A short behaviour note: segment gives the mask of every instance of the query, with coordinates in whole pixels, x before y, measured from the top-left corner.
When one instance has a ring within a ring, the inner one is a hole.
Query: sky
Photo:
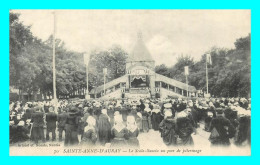
[[[200,60],[201,56],[207,52],[213,47],[227,48],[229,49],[234,48],[234,43],[238,38],[247,36],[251,31],[251,10],[56,10],[56,36],[65,42],[66,47],[70,50],[87,53],[97,49],[102,50],[107,49],[114,45],[120,45],[126,51],[130,53],[137,39],[137,33],[142,32],[143,39],[154,60],[156,65],[163,64],[170,66],[176,64],[176,58],[182,54],[191,56],[196,61]],[[33,35],[45,41],[53,32],[53,10],[15,10],[14,12],[20,13],[20,20],[26,25],[30,25]]]

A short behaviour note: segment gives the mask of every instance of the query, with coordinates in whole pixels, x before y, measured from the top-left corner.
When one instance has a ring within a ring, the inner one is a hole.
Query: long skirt
[[[190,146],[194,145],[193,138],[190,136],[192,135],[189,136],[180,138],[180,143],[179,141],[178,145],[183,146]]]
[[[142,123],[142,119],[141,118],[137,118],[136,121],[137,126],[140,131],[142,132],[143,130]]]
[[[147,119],[145,120],[146,119],[142,119],[142,128],[144,132],[149,132],[149,123]]]
[[[128,147],[131,148],[139,148],[139,140],[135,137],[131,138],[130,137],[127,141]]]
[[[123,148],[127,147],[127,141],[124,139],[113,139],[111,142],[111,148]]]

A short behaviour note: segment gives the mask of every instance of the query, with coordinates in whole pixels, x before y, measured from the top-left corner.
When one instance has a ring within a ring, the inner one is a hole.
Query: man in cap
[[[163,116],[161,115],[160,106],[156,104],[155,103],[154,108],[151,112],[151,114],[152,128],[156,131],[160,130],[159,129],[159,125],[163,119]]]
[[[67,108],[63,108],[65,109],[62,109],[60,115],[59,113],[57,117],[58,125],[59,137],[59,141],[62,141],[62,136],[63,130],[65,133],[65,128],[67,117],[67,112],[66,114]]]
[[[71,145],[76,145],[80,142],[79,141],[77,134],[78,136],[78,132],[79,116],[80,118],[78,110],[75,106],[71,105],[67,108],[69,108],[68,113],[66,120],[65,131],[65,141],[64,145],[66,146]]]
[[[214,146],[229,146],[230,144],[230,138],[234,137],[235,131],[235,129],[229,120],[225,117],[224,118],[224,113],[222,108],[217,108],[216,111],[216,118],[212,119],[210,127],[210,131],[211,133],[209,139],[213,147]]]
[[[139,107],[142,113],[144,111],[145,107],[145,106],[142,100],[140,98],[140,103]]]
[[[31,139],[33,139],[37,145],[39,139],[41,139],[43,143],[44,141],[45,143],[44,130],[44,114],[41,109],[41,107],[37,106],[33,109],[35,110],[33,114],[32,112],[32,117],[31,122],[33,123],[32,125],[31,136],[32,134]]]
[[[46,115],[47,129],[46,136],[46,140],[49,140],[49,134],[51,131],[52,135],[52,141],[55,141],[56,139],[56,131],[55,133],[56,129],[57,115],[54,111],[54,109],[55,108],[51,107],[50,106],[49,111]]]

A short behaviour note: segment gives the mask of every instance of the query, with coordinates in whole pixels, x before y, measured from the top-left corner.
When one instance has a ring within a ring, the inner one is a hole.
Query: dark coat
[[[46,122],[47,128],[48,129],[56,129],[57,115],[57,114],[53,112],[50,112],[46,114],[46,120],[47,124]]]
[[[163,120],[162,121],[159,126],[159,130],[161,134],[161,136],[163,139],[163,141],[167,146],[176,145],[177,138],[176,127],[176,120],[172,118],[167,118]]]
[[[37,112],[32,113],[32,120],[31,120],[33,123],[33,127],[43,127],[44,125],[44,118],[43,120],[44,116],[44,114],[45,113],[41,112],[35,111]]]
[[[151,116],[152,128],[155,130],[159,130],[159,125],[163,119],[163,117],[160,112],[158,113],[153,112]]]
[[[127,141],[128,147],[133,148],[139,148],[139,140],[137,138],[139,134],[139,130],[137,129],[133,132],[132,133],[129,129],[127,133],[128,140]]]
[[[213,145],[230,145],[230,143],[229,139],[233,137],[234,137],[235,131],[235,129],[231,123],[228,119],[222,116],[217,116],[216,118],[212,119],[210,127],[211,134],[209,139]],[[216,133],[212,132],[214,131],[214,127],[215,128],[217,132],[217,136],[216,137]]]
[[[95,129],[92,129],[88,130],[89,131],[83,133],[83,135],[82,139],[81,144],[86,146],[89,147],[94,147],[97,140],[97,135]]]
[[[188,117],[184,117],[182,118],[178,118],[177,120],[176,127],[176,131],[179,136],[181,140],[181,144],[178,145],[192,145],[194,144],[191,135],[193,131],[193,127],[192,122]]]
[[[239,123],[237,135],[235,142],[236,145],[242,145],[242,143],[244,143],[247,139],[250,144],[251,140],[251,118],[247,116],[243,116],[245,117],[240,117],[238,121],[239,121]]]
[[[123,128],[120,132],[114,128],[112,128],[111,132],[111,136],[113,139],[111,141],[111,147],[114,148],[120,148],[127,147],[128,133],[128,132],[127,128]]]
[[[99,116],[98,125],[98,132],[99,140],[103,146],[106,143],[110,142],[111,136],[111,124],[110,124],[108,116],[104,114],[102,114]]]
[[[64,112],[60,114],[59,113],[57,118],[58,124],[58,128],[64,128],[66,124],[66,122],[68,115],[68,114]]]

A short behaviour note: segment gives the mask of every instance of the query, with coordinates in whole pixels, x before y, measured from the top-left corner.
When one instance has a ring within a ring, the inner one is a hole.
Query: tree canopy
[[[19,20],[19,14],[10,12],[10,62],[9,60],[10,68],[10,86],[17,88],[21,91],[29,94],[30,95],[40,93],[46,96],[52,95],[53,87],[52,49],[53,36],[50,36],[45,42],[32,35],[30,30],[30,26],[25,26]],[[86,87],[86,66],[83,61],[83,53],[67,50],[63,41],[59,39],[55,39],[56,69],[56,77],[57,95],[66,95],[80,91]],[[89,90],[103,83],[103,75],[102,71],[103,67],[108,68],[108,72],[107,81],[120,77],[125,74],[125,62],[127,55],[125,51],[118,45],[115,45],[108,50],[96,51],[91,52],[90,56],[91,56],[89,64]]]
[[[10,47],[9,52],[10,56],[9,65],[10,86],[17,88],[21,92],[27,92],[30,96],[39,92],[45,96],[53,95],[53,91],[52,46],[53,37],[51,35],[45,42],[33,35],[29,26],[25,26],[19,19],[19,14],[10,12],[10,26],[9,33]],[[229,49],[213,47],[208,51],[211,55],[213,65],[208,65],[209,91],[212,95],[219,96],[250,96],[251,84],[251,34],[247,36],[236,40],[234,49]],[[83,56],[84,52],[76,52],[67,49],[64,42],[59,39],[55,39],[56,53],[56,73],[57,95],[59,96],[79,92],[86,87],[86,66],[83,61]],[[89,90],[103,84],[104,79],[103,74],[103,68],[107,68],[108,72],[106,79],[107,82],[124,75],[125,73],[125,65],[128,54],[119,45],[115,45],[105,50],[95,50],[90,52],[89,73]],[[205,76],[206,57],[204,54],[200,61],[195,62],[191,56],[185,55],[180,55],[177,59],[177,63],[169,68],[163,64],[155,67],[155,72],[180,81],[185,82],[184,70],[184,66],[189,66],[190,73],[188,78],[189,84],[194,86],[198,89],[205,90],[206,83]]]
[[[249,34],[248,36],[241,38],[237,39],[234,43],[235,47],[234,49],[229,49],[213,47],[206,53],[210,53],[212,60],[212,65],[208,65],[208,73],[209,93],[215,96],[221,97],[250,97],[251,93],[251,35]],[[162,74],[168,77],[175,79],[179,81],[185,82],[184,66],[189,66],[189,74],[188,78],[189,84],[195,86],[199,90],[206,91],[206,55],[204,54],[200,60],[196,62],[188,55],[184,56],[182,55],[178,57],[175,65],[170,67],[166,67],[165,65],[160,65],[155,68],[156,73]]]

